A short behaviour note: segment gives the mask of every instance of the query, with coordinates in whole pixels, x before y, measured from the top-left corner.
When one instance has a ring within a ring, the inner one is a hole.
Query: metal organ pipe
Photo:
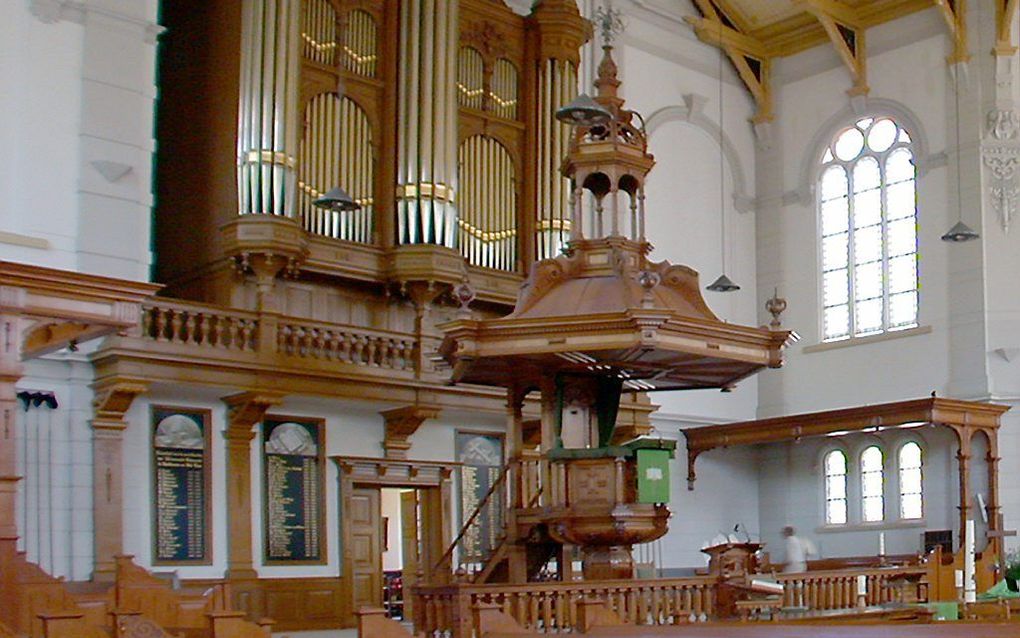
[[[457,172],[457,88],[454,79],[458,77],[458,3],[444,0],[406,0],[401,6],[398,106],[399,110],[398,179],[398,243],[429,243],[455,247],[457,242],[457,209],[454,200],[458,185]]]
[[[244,0],[242,6],[242,39],[238,136],[239,214],[270,214],[295,216],[296,156],[298,141],[298,94],[301,21],[300,4],[289,0]]]

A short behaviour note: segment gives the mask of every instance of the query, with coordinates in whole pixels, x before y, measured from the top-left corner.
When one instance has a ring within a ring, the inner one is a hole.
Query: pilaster
[[[227,461],[226,474],[228,478],[227,497],[228,563],[226,577],[232,580],[241,580],[258,578],[253,563],[251,475],[251,443],[255,435],[254,426],[262,420],[269,409],[282,403],[284,396],[280,393],[248,391],[222,398],[228,408],[227,427],[224,432],[227,449]]]
[[[21,378],[23,371],[20,355],[21,333],[22,321],[14,314],[0,314],[0,540],[16,541],[18,534],[16,518],[16,503],[17,485],[21,478],[17,472],[17,452],[15,418],[17,407],[16,384]]]
[[[95,566],[93,578],[98,581],[109,581],[115,578],[115,557],[123,553],[123,478],[123,433],[129,424],[123,418],[136,397],[148,390],[147,382],[131,379],[117,379],[97,386],[93,403],[94,415],[91,423],[93,431],[93,511],[95,550]]]

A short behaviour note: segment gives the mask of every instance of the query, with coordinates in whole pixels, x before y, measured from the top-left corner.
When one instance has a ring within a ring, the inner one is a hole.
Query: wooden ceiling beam
[[[955,64],[968,61],[970,57],[968,49],[966,16],[967,10],[967,0],[932,0],[946,23],[949,33],[953,39],[954,45],[953,54],[946,59],[949,64]]]
[[[836,0],[796,0],[797,4],[802,6],[817,19],[824,29],[837,53],[851,75],[853,86],[847,93],[852,97],[866,96],[868,92],[865,35],[865,30],[858,14],[850,7]]]
[[[1011,56],[1016,54],[1018,49],[1013,40],[1012,25],[1020,5],[1020,0],[996,0],[996,44],[993,50],[996,56]]]
[[[755,123],[769,122],[774,118],[772,100],[770,79],[771,71],[771,56],[766,46],[759,40],[723,23],[724,12],[716,4],[717,0],[695,0],[696,5],[702,13],[703,17],[686,16],[685,20],[694,28],[696,34],[702,42],[719,47],[727,56],[756,103],[757,111],[753,119]],[[737,24],[728,17],[733,14],[725,13],[727,20],[732,24]]]

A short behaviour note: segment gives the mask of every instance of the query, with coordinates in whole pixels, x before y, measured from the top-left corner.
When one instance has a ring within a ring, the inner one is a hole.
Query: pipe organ
[[[516,223],[517,203],[515,169],[509,152],[494,138],[476,134],[462,142],[458,153],[460,177],[462,183],[459,226],[459,242],[462,253],[470,264],[499,270],[513,270],[516,266],[516,246],[517,236]]]
[[[238,136],[238,201],[240,214],[269,214],[294,216],[296,174],[296,153],[298,130],[298,95],[300,47],[300,4],[292,0],[244,0],[242,4],[240,94]]]
[[[305,110],[305,127],[299,155],[299,207],[303,227],[310,233],[343,240],[370,243],[373,236],[373,202],[374,164],[372,130],[367,116],[354,100],[331,93],[323,93],[312,98]],[[336,185],[343,187],[361,207],[353,211],[334,211],[317,208],[313,204],[314,200]]]
[[[173,140],[174,151],[160,158],[160,223],[175,228],[172,244],[190,243],[202,254],[194,260],[163,261],[161,277],[204,301],[233,298],[222,284],[205,285],[201,275],[234,262],[251,271],[253,249],[266,255],[266,277],[278,262],[296,277],[309,259],[332,272],[344,271],[337,257],[311,255],[309,248],[330,252],[329,241],[350,242],[364,259],[354,279],[383,281],[392,276],[396,255],[420,255],[434,249],[400,249],[408,245],[431,245],[444,257],[442,282],[459,279],[458,251],[470,272],[491,270],[501,304],[508,301],[532,262],[558,253],[570,234],[570,188],[557,169],[567,151],[568,132],[553,113],[576,95],[578,51],[592,30],[572,0],[539,0],[527,17],[494,0],[174,0],[190,8],[178,13],[207,11],[216,20],[173,24],[177,30],[196,29],[188,45],[173,52],[190,60],[181,69],[204,69],[200,75],[180,73],[173,82],[211,88],[189,103],[164,108],[163,136]],[[252,221],[287,236],[288,248],[280,253],[268,239],[253,248],[254,235],[241,231],[219,244],[203,239],[236,222],[233,206],[241,216],[267,214],[295,220]],[[360,205],[356,211],[323,210],[312,202],[338,186]]]

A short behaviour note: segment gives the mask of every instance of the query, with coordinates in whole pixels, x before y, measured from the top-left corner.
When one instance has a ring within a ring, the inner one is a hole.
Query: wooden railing
[[[277,332],[277,348],[280,353],[297,357],[336,361],[361,365],[399,370],[414,369],[416,342],[411,336],[399,333],[350,327],[300,320],[288,320],[279,325]]]
[[[194,303],[158,299],[143,304],[141,326],[142,336],[156,341],[240,351],[254,351],[258,349],[257,337],[259,324],[257,314]]]
[[[917,566],[879,569],[816,571],[778,575],[775,580],[784,585],[784,607],[799,607],[815,610],[849,609],[857,606],[857,580],[859,575],[865,575],[867,582],[866,603],[871,606],[895,601],[898,594],[895,588],[890,585],[890,581],[908,578],[922,579],[928,572],[927,566],[922,565]]]
[[[714,580],[709,578],[686,578],[634,581],[592,581],[531,583],[516,585],[475,585],[455,584],[433,587],[421,586],[411,589],[416,598],[414,623],[416,631],[430,637],[470,638],[474,629],[471,610],[479,603],[493,603],[527,629],[540,633],[573,633],[578,625],[578,609],[580,601],[586,598],[601,599],[627,623],[638,625],[657,625],[672,624],[678,619],[686,619],[692,614],[699,617],[712,615],[714,603]]]
[[[143,339],[171,345],[197,348],[211,355],[218,351],[231,351],[231,356],[238,357],[237,353],[249,353],[252,363],[264,360],[268,364],[276,364],[278,355],[290,357],[400,371],[414,371],[420,363],[419,348],[415,336],[411,334],[306,320],[269,313],[265,314],[190,302],[157,298],[143,304],[139,333]]]

